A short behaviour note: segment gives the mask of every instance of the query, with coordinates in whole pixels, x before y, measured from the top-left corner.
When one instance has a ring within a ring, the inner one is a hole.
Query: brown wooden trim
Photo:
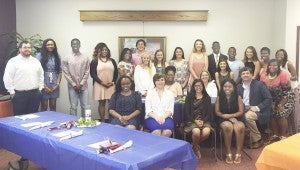
[[[80,10],[80,20],[83,21],[207,21],[208,14],[208,10],[192,10],[170,11],[111,11],[89,10]]]

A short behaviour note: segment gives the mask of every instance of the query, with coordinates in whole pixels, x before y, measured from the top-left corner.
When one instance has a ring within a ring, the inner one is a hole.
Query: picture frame
[[[141,39],[145,40],[146,44],[146,46],[145,51],[149,52],[151,56],[152,61],[156,50],[161,49],[162,49],[164,53],[164,57],[166,58],[166,37],[164,36],[120,36],[118,37],[119,45],[119,56],[120,56],[122,51],[124,48],[128,48],[132,50],[132,53],[135,53],[136,49],[136,44],[137,40]]]

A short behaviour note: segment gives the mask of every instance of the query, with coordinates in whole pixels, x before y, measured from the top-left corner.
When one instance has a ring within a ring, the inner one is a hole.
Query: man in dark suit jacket
[[[225,55],[220,53],[220,46],[219,42],[215,41],[214,43],[213,41],[212,47],[213,53],[208,56],[208,61],[209,63],[208,70],[211,76],[212,80],[215,80],[215,74],[217,67],[218,62],[219,60],[223,60],[226,59],[227,61],[228,57]]]
[[[245,67],[241,69],[241,77],[243,81],[243,83],[238,85],[237,87],[238,93],[243,99],[243,100],[245,107],[245,111],[246,123],[250,131],[250,137],[252,144],[252,148],[256,148],[261,147],[263,143],[261,139],[261,135],[257,127],[256,120],[261,125],[266,124],[270,121],[271,113],[272,97],[266,85],[259,81],[255,80],[252,79],[253,75],[253,72],[251,68]]]

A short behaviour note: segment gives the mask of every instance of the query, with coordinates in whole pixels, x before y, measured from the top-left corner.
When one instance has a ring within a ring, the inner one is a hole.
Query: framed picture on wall
[[[154,54],[156,50],[161,49],[164,51],[164,57],[166,57],[166,37],[162,36],[163,37],[151,36],[121,36],[118,38],[119,44],[119,57],[121,53],[121,52],[124,48],[128,48],[132,50],[132,53],[135,53],[136,49],[136,44],[137,40],[141,39],[145,40],[146,44],[146,46],[145,51],[149,52],[151,55],[152,60],[154,58]]]

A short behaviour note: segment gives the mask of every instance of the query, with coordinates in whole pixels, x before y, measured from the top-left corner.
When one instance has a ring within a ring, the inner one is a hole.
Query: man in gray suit
[[[257,126],[256,122],[257,120],[260,125],[266,124],[270,121],[271,113],[271,109],[272,97],[266,85],[259,81],[255,80],[252,79],[253,75],[253,72],[251,68],[245,67],[241,69],[241,78],[243,82],[237,86],[238,93],[243,99],[244,104],[245,106],[245,110],[246,124],[248,127],[250,131],[250,136],[252,140],[252,149],[262,147],[263,143],[261,139],[261,134],[258,129]]]

